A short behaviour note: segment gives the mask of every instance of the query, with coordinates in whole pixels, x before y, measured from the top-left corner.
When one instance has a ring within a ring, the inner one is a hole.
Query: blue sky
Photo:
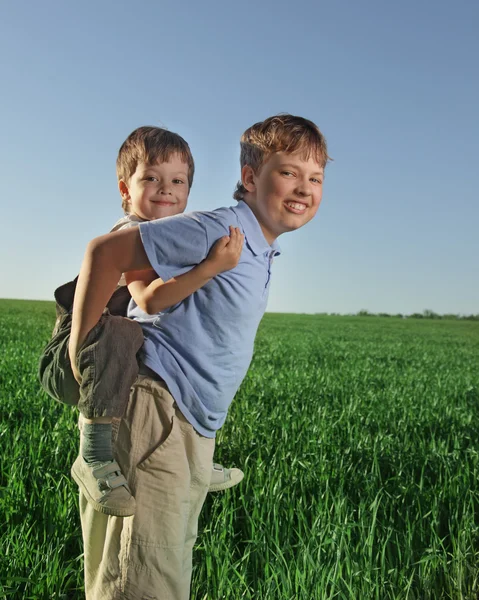
[[[110,1],[73,3],[43,1],[0,4],[1,102],[0,118],[4,221],[0,245],[2,259],[0,297],[50,299],[55,287],[77,274],[87,241],[109,230],[122,211],[115,178],[116,152],[126,136],[139,125],[162,125],[181,134],[191,145],[197,169],[189,205],[193,211],[235,204],[231,197],[239,172],[239,137],[246,127],[279,111],[298,114],[314,120],[326,135],[334,161],[327,168],[323,201],[316,219],[301,230],[280,237],[283,254],[275,261],[269,311],[351,313],[361,310],[410,313],[430,308],[438,312],[479,313],[479,206],[477,190],[479,147],[479,86],[477,74],[479,4],[473,2],[411,1],[276,2],[263,0],[235,2],[140,2]]]

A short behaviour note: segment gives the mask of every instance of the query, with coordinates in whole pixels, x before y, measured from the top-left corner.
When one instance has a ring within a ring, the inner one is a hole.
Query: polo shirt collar
[[[237,206],[231,208],[236,214],[243,228],[246,243],[255,255],[263,254],[272,250],[274,251],[274,256],[281,254],[281,249],[276,239],[270,246],[265,238],[259,223],[247,203],[241,200],[239,201]]]

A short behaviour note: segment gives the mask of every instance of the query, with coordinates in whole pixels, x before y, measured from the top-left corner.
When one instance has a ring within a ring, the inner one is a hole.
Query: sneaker
[[[214,463],[212,469],[212,474],[209,488],[209,492],[223,491],[236,485],[244,478],[244,474],[240,469],[236,468],[228,469],[219,464]]]
[[[136,507],[135,500],[122,473],[118,464],[115,460],[104,462],[87,463],[80,454],[72,465],[71,474],[93,508],[99,512],[112,516],[125,517],[133,515]]]

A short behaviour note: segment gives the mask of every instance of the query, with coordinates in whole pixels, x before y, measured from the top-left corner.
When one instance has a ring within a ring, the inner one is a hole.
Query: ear
[[[256,189],[255,180],[255,174],[253,168],[249,165],[244,165],[241,171],[241,175],[242,183],[245,189],[249,192],[254,192]]]
[[[128,187],[124,180],[120,180],[118,183],[118,186],[121,197],[124,202],[126,202],[130,201],[130,196]]]

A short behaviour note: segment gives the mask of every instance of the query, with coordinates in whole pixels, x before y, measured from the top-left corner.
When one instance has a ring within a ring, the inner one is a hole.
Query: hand
[[[76,345],[73,344],[71,338],[70,339],[69,350],[69,354],[71,366],[74,378],[78,383],[80,385],[82,379],[77,367],[76,360],[77,354]]]
[[[227,271],[237,266],[241,255],[244,241],[244,236],[237,227],[230,226],[230,235],[221,237],[213,246],[204,262],[212,271],[214,276],[222,272]]]

